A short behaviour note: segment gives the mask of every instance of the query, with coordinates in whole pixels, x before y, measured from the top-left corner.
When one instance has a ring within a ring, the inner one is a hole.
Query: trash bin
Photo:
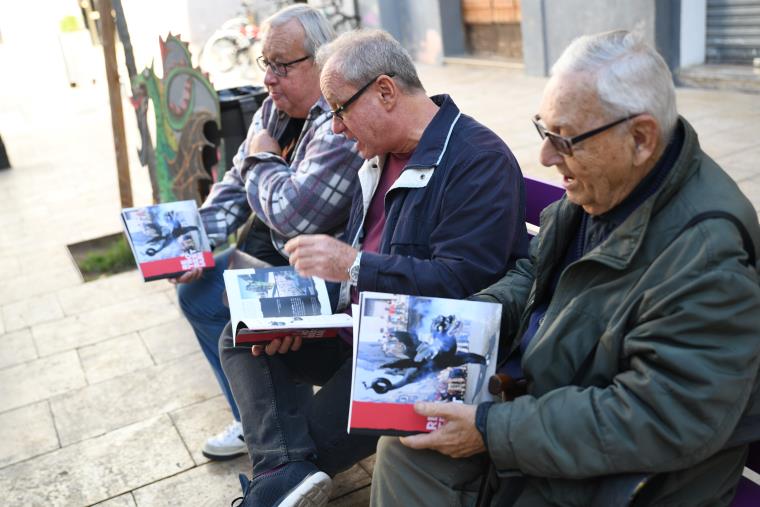
[[[263,86],[242,86],[228,89],[217,90],[219,100],[221,119],[221,134],[219,170],[218,178],[221,179],[224,173],[231,167],[233,159],[240,145],[244,140],[255,113],[269,94]]]

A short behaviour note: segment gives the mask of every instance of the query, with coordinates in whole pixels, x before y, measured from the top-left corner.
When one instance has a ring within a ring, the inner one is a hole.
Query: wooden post
[[[118,71],[115,48],[115,32],[111,0],[98,0],[98,7],[101,23],[101,31],[105,61],[107,81],[110,101],[111,114],[120,198],[122,207],[132,207],[133,203],[124,123]]]

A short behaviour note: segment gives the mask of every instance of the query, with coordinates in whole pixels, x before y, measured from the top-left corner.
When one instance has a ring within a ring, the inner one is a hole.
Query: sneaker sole
[[[218,461],[224,461],[233,459],[243,455],[247,454],[247,450],[237,451],[232,451],[228,453],[223,453],[211,452],[204,449],[202,453],[205,457],[211,460]]]
[[[275,505],[278,507],[323,507],[327,505],[332,488],[332,479],[325,473],[320,471],[308,476]]]

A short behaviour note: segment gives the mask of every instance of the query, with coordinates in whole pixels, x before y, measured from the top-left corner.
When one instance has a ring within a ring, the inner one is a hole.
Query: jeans
[[[220,346],[221,361],[241,413],[244,433],[255,476],[289,462],[306,460],[314,462],[319,469],[331,475],[335,475],[375,452],[377,436],[348,435],[347,431],[352,363],[351,347],[339,339],[305,341],[299,351],[254,357],[248,349],[235,349],[224,347],[231,339],[231,326],[227,325],[224,330]],[[317,393],[313,393],[313,385],[323,386]]]
[[[225,288],[222,274],[228,265],[228,259],[233,250],[229,249],[215,256],[215,267],[204,271],[200,279],[188,284],[178,284],[177,289],[180,308],[192,327],[202,350],[216,377],[222,391],[227,400],[236,421],[240,421],[240,415],[220,362],[218,344],[219,338],[225,326],[230,320],[230,310],[223,304],[222,297]]]

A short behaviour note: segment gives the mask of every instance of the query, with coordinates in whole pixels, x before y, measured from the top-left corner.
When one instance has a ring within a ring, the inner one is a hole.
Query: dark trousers
[[[347,435],[352,359],[351,347],[339,339],[305,341],[300,351],[268,356],[253,357],[249,349],[234,349],[224,346],[231,341],[231,327],[229,323],[220,337],[220,353],[222,365],[241,415],[245,438],[252,464],[254,476],[288,462],[308,460],[314,462],[319,469],[331,475],[335,475],[375,452],[377,437]],[[317,393],[313,393],[314,385],[322,387]]]

